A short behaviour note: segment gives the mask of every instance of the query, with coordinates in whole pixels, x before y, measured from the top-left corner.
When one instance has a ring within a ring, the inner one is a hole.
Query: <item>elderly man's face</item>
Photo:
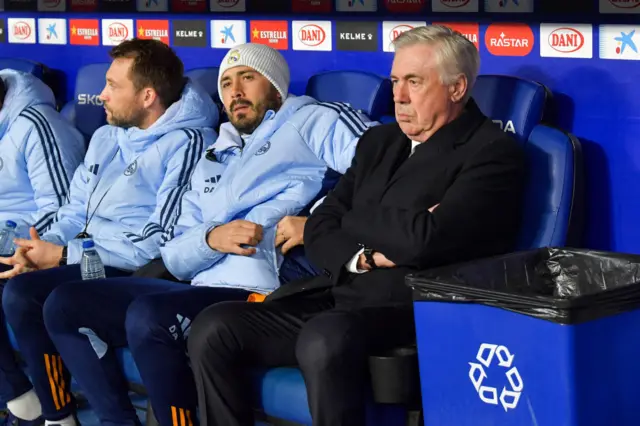
[[[441,83],[436,54],[437,45],[418,44],[402,47],[396,51],[393,63],[391,77],[393,84],[393,89],[396,119],[402,131],[412,140],[423,142],[427,139],[441,127],[452,120],[456,106],[463,97],[466,90],[466,80],[463,76],[455,83],[451,85],[445,85]]]
[[[266,77],[249,67],[239,66],[227,70],[223,75],[220,82],[223,102],[229,120],[240,133],[251,134],[261,123],[266,113],[270,109],[277,111],[281,105],[282,101],[279,93]]]

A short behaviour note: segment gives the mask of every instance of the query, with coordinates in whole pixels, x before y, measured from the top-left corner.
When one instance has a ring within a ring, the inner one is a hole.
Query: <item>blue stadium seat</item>
[[[98,97],[102,91],[105,85],[105,76],[110,64],[108,63],[97,63],[84,66],[78,70],[76,80],[74,92],[74,99],[68,102],[63,108],[61,112],[85,137],[88,142],[94,132],[100,127],[106,124],[106,116],[102,102]]]
[[[46,68],[43,64],[33,61],[25,59],[15,58],[0,58],[0,69],[12,69],[32,74],[37,77],[41,79],[43,78]]]
[[[312,76],[309,80],[306,89],[306,94],[322,102],[344,102],[350,104],[353,108],[362,112],[373,120],[379,120],[382,115],[393,115],[392,102],[392,90],[390,80],[371,73],[359,71],[331,71]]]
[[[501,125],[505,131],[513,134],[522,142],[526,141],[535,126],[541,123],[551,92],[542,84],[532,81],[512,76],[490,75],[479,75],[472,92],[473,97],[483,113]]]
[[[525,146],[528,172],[527,185],[525,192],[523,222],[517,249],[525,250],[546,247],[581,246],[584,218],[584,191],[583,158],[581,145],[578,139],[572,135],[545,125],[537,125],[533,129]]]
[[[185,76],[189,77],[191,80],[201,85],[214,100],[219,101],[217,83],[219,68],[215,67],[205,67],[203,68],[198,68],[190,70],[185,73]]]
[[[542,121],[551,93],[546,87],[539,83],[511,76],[491,75],[479,75],[472,93],[473,97],[483,113],[491,118],[507,132],[511,133],[522,142],[526,141],[533,128]],[[395,122],[395,117],[392,109],[389,114],[380,117],[379,121],[384,124]]]

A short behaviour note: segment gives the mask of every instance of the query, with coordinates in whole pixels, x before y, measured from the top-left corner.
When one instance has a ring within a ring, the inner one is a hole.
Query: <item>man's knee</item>
[[[192,329],[187,342],[189,355],[193,362],[197,362],[198,359],[211,359],[211,355],[216,352],[225,351],[230,354],[234,354],[239,351],[238,340],[234,332],[234,322],[238,317],[238,309],[244,306],[245,302],[221,302],[206,309],[200,313],[192,325]]]
[[[79,292],[82,288],[77,285],[73,284],[63,284],[52,291],[50,295],[46,298],[42,311],[46,328],[50,333],[65,332],[69,327],[67,314],[74,311],[75,304],[77,300],[82,300],[83,298]],[[76,330],[76,325],[73,325],[74,331]]]
[[[349,365],[348,360],[359,358],[366,355],[365,340],[359,324],[355,318],[347,313],[326,313],[311,319],[302,329],[296,344],[296,357],[300,366],[305,373],[315,372],[320,373],[330,370],[341,365]]]
[[[31,278],[31,273],[26,273],[17,276],[8,281],[4,286],[2,294],[2,302],[3,310],[8,320],[12,322],[17,321],[32,311],[38,311],[38,314],[41,313],[42,305],[38,304],[36,300],[36,295],[33,286],[35,284]]]

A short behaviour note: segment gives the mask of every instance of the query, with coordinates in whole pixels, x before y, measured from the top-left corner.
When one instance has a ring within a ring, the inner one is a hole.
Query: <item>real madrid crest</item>
[[[132,163],[125,169],[124,174],[126,176],[130,176],[134,174],[137,170],[138,166],[137,164],[137,160],[136,160]]]
[[[240,59],[240,54],[239,50],[235,49],[237,50],[232,50],[229,54],[229,56],[227,62],[228,64],[232,64],[238,62]]]
[[[271,146],[271,142],[270,141],[266,141],[268,142],[260,148],[255,154],[257,156],[265,154],[269,150]]]

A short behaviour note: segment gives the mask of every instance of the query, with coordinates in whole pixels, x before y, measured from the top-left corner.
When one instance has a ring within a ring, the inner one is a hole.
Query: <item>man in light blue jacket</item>
[[[57,211],[66,200],[71,177],[85,153],[85,143],[81,134],[56,111],[54,96],[50,88],[32,74],[6,69],[0,71],[0,227],[4,227],[7,220],[16,223],[18,236],[25,237],[29,235],[29,229],[32,225],[38,233],[43,233],[49,228]],[[7,404],[10,408],[19,403],[19,397],[33,387],[27,377],[16,361],[8,339],[3,312],[0,310],[0,386],[0,403]],[[9,267],[0,264],[0,272],[6,271]]]
[[[267,294],[279,286],[279,271],[283,258],[276,233],[283,218],[297,215],[319,196],[328,169],[344,172],[351,164],[357,141],[372,122],[344,104],[322,104],[310,97],[289,95],[289,67],[279,52],[264,45],[246,44],[228,51],[220,67],[219,93],[231,122],[221,125],[219,138],[200,161],[191,181],[191,190],[183,197],[179,219],[165,236],[162,257],[169,271],[181,281],[191,281],[190,285],[155,279],[125,278],[91,282],[70,283],[58,288],[46,302],[45,321],[49,332],[71,372],[82,388],[101,421],[113,425],[133,425],[137,421],[127,397],[127,386],[117,363],[114,348],[128,345],[132,351],[160,425],[194,425],[198,422],[196,414],[197,396],[186,354],[186,342],[190,321],[207,306],[225,300],[246,300],[253,293]]]
[[[85,160],[73,177],[68,202],[59,210],[50,229],[40,237],[32,227],[30,240],[18,239],[19,252],[13,257],[1,261],[14,267],[9,273],[15,276],[6,284],[3,297],[3,308],[28,367],[35,391],[28,391],[23,404],[11,412],[19,418],[29,420],[36,416],[41,404],[42,414],[48,425],[73,425],[75,405],[70,390],[70,377],[44,326],[42,312],[45,301],[54,288],[64,283],[79,280],[83,240],[92,238],[109,277],[127,276],[160,255],[161,236],[170,230],[176,220],[178,207],[197,163],[207,144],[212,144],[216,136],[212,129],[217,125],[218,109],[204,89],[185,80],[182,62],[169,47],[159,41],[134,39],[123,43],[111,50],[113,60],[106,76],[106,85],[100,97],[104,102],[108,123],[93,134]],[[22,274],[24,266],[38,270]]]
[[[8,69],[0,70],[0,225],[4,226],[7,219],[18,224],[17,231],[19,236],[26,237],[32,225],[40,234],[48,229],[56,212],[66,201],[71,177],[85,154],[85,143],[81,134],[56,111],[54,94],[48,86],[31,74]]]

